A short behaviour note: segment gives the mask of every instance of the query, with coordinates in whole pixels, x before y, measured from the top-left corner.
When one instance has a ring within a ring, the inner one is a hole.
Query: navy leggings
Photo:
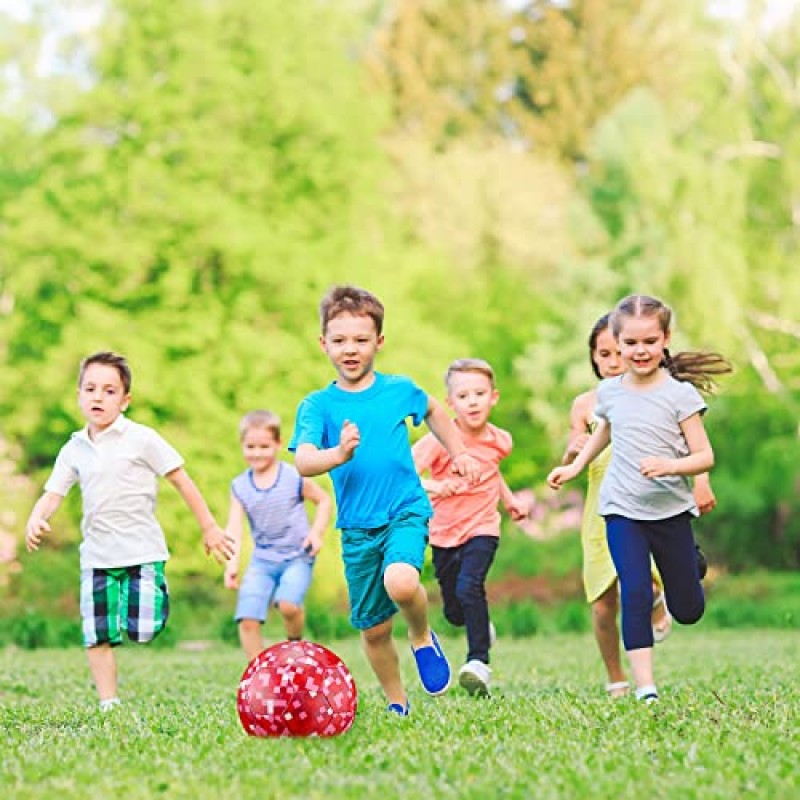
[[[435,575],[441,589],[444,617],[454,626],[466,626],[468,649],[467,661],[476,659],[488,665],[490,647],[489,614],[485,588],[486,577],[495,556],[499,541],[497,536],[478,535],[468,540],[461,545],[453,548],[432,547]]]
[[[705,605],[704,592],[700,581],[690,513],[686,512],[667,519],[648,521],[634,520],[618,515],[605,516],[608,545],[619,579],[621,596],[622,636],[626,651],[650,647],[654,644],[651,620],[653,597],[650,557],[651,552],[662,579],[667,606],[674,619],[683,624],[693,624],[703,616]]]

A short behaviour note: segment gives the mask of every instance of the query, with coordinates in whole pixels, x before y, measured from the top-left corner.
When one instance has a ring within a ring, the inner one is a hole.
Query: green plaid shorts
[[[169,598],[164,570],[164,561],[119,568],[101,569],[85,569],[81,571],[80,592],[80,604],[84,645],[90,647],[105,643],[116,646],[122,643],[122,629],[126,631],[130,640],[137,642],[148,642],[154,639],[165,627],[169,612]]]

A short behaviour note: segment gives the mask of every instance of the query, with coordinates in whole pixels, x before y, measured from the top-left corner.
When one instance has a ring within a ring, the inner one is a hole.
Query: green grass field
[[[118,650],[124,706],[108,716],[98,714],[83,654],[79,649],[26,652],[9,648],[0,652],[0,716],[3,734],[0,797],[7,798],[179,797],[184,798],[475,798],[800,798],[800,687],[800,636],[795,632],[708,632],[679,630],[657,651],[662,703],[646,708],[629,698],[612,702],[604,696],[599,661],[591,638],[582,634],[499,641],[495,651],[496,691],[490,700],[474,700],[456,688],[440,699],[428,699],[419,688],[409,653],[402,648],[402,662],[411,692],[413,716],[406,720],[387,716],[373,678],[354,639],[333,646],[350,665],[360,690],[360,710],[349,733],[332,740],[258,740],[244,735],[235,712],[235,692],[244,664],[239,651],[223,647],[200,653],[128,647]],[[462,654],[462,641],[445,643],[454,663]]]

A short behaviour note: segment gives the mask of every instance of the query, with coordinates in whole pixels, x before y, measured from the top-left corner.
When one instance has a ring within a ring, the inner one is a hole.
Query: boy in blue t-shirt
[[[307,396],[298,407],[294,436],[289,446],[300,474],[309,477],[330,471],[336,495],[346,580],[351,604],[351,624],[361,631],[365,652],[387,698],[389,711],[405,716],[410,712],[392,636],[392,618],[399,607],[406,620],[412,649],[423,686],[430,695],[444,694],[450,683],[450,666],[427,620],[427,596],[420,580],[432,509],[415,469],[405,419],[410,416],[415,426],[424,420],[452,457],[453,471],[475,483],[479,477],[479,465],[466,451],[455,426],[443,407],[406,377],[375,373],[374,358],[383,345],[383,305],[373,294],[353,286],[337,286],[328,293],[320,304],[322,331],[320,343],[337,372],[337,379],[325,388]]]

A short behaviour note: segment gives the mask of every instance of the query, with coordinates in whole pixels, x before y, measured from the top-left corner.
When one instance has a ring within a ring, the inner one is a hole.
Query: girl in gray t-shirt
[[[603,381],[598,389],[596,412],[598,427],[572,464],[555,468],[547,479],[554,490],[575,477],[613,440],[611,460],[600,490],[599,513],[605,517],[608,543],[620,582],[623,642],[630,661],[638,698],[650,703],[659,700],[653,674],[652,592],[650,557],[654,559],[663,581],[667,604],[676,621],[692,625],[703,615],[705,601],[699,574],[691,518],[698,514],[689,477],[710,470],[715,460],[701,417],[707,408],[698,390],[713,392],[715,376],[730,371],[730,364],[717,353],[699,352],[669,353],[671,310],[659,300],[644,295],[633,295],[619,302],[612,316],[612,326],[626,370],[623,375]]]

